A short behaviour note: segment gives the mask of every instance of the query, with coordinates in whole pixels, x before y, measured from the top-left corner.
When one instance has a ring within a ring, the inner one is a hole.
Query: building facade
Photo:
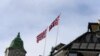
[[[26,54],[26,52],[23,45],[24,45],[22,39],[20,37],[20,33],[18,33],[17,37],[12,41],[10,46],[5,50],[5,56],[25,56]]]
[[[78,37],[67,45],[63,45],[59,44],[59,45],[53,48],[52,49],[51,54],[50,52],[50,56],[99,56],[100,52],[100,24],[98,23],[89,23],[88,26],[88,31],[87,31],[80,36]],[[57,47],[60,46],[60,48]]]

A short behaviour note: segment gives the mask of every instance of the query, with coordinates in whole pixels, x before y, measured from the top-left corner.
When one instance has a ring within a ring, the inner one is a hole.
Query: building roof
[[[22,39],[20,38],[20,34],[19,32],[15,39],[11,42],[9,49],[19,49],[25,52],[26,52],[24,48]]]
[[[100,53],[100,27],[99,29],[100,24],[96,23],[89,23],[88,26],[88,31],[84,33],[80,36],[78,37],[67,45],[66,45],[61,49],[59,50],[55,53],[53,54],[55,54],[62,50],[67,50],[80,51],[97,51],[98,52],[99,51]]]
[[[73,49],[73,50],[96,50],[96,51],[100,51],[100,29],[97,28],[95,29],[96,31],[94,31],[94,29],[93,29],[96,26],[96,27],[99,27],[100,25],[98,23],[89,23],[89,25],[88,26],[89,28],[88,29],[90,29],[90,31],[86,32],[77,38],[73,41],[70,44],[66,45],[66,47],[70,46],[70,49]],[[94,26],[94,27],[93,26]]]

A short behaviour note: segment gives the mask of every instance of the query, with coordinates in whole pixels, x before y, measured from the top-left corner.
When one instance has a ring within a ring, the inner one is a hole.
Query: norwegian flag
[[[37,43],[40,43],[38,42],[46,37],[47,29],[44,30],[44,31],[39,34],[36,38],[37,38]]]
[[[60,16],[61,15],[57,16],[57,18],[51,23],[49,27],[49,32],[55,25],[56,27],[59,23],[59,20]]]

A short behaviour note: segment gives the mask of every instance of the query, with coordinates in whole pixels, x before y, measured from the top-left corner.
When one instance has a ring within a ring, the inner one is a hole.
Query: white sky
[[[39,56],[39,54],[43,54],[44,43],[45,39],[43,39],[38,45],[36,42],[36,36],[40,33],[48,26],[49,26],[52,21],[61,13],[59,29],[58,45],[59,43],[63,43],[67,44],[77,37],[81,35],[82,34],[87,31],[87,28],[88,22],[97,22],[100,17],[100,1],[98,0],[0,0],[0,56],[4,56],[5,55],[4,52],[7,47],[9,47],[9,46],[11,42],[16,36],[19,31],[21,33],[21,37],[24,42],[24,45],[25,49],[27,52],[26,56]],[[55,46],[55,42],[57,31],[57,27],[54,27],[49,33],[48,31],[47,38],[46,49],[45,56],[49,55],[50,51],[52,46]]]

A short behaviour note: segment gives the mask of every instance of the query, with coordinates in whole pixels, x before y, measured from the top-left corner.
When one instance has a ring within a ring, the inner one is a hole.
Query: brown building
[[[70,43],[68,45],[62,44],[62,43],[57,46],[53,48],[52,49],[51,54],[50,52],[50,56],[99,56],[100,52],[100,24],[98,23],[89,23],[88,26],[88,31],[82,34],[82,35],[78,37]]]

